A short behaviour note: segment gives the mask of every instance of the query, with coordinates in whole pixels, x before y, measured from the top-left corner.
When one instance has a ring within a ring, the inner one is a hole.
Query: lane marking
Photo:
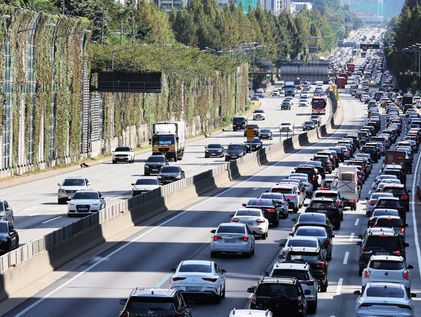
[[[336,295],[341,295],[341,290],[343,282],[343,278],[339,278],[336,290]]]
[[[348,263],[349,253],[349,251],[346,251],[343,262],[344,266],[345,265]]]
[[[354,225],[357,226],[358,226],[360,220],[361,219],[357,218]]]
[[[48,220],[42,222],[42,224],[45,224],[58,219],[64,216],[58,216],[53,218],[52,218]]]
[[[352,241],[354,238],[355,234],[356,233],[352,232],[349,238],[349,241]]]
[[[418,233],[417,222],[415,214],[415,204],[416,188],[417,176],[419,176],[419,168],[421,160],[421,155],[419,155],[416,166],[414,178],[412,186],[412,199],[411,206],[412,216],[414,231],[414,237],[416,249],[417,256],[418,268],[420,276],[421,276],[421,253],[420,246],[418,238]]]

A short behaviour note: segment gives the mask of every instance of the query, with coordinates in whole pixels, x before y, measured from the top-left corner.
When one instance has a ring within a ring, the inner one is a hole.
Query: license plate
[[[389,253],[387,252],[376,252],[376,255],[389,255]]]
[[[84,207],[82,208],[78,208],[78,211],[86,211],[89,209]]]
[[[188,287],[187,290],[190,291],[194,291],[192,292],[199,291],[202,289],[200,287]]]

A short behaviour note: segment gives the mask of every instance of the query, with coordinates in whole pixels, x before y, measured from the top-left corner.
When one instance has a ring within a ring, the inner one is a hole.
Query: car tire
[[[293,209],[293,213],[297,213],[299,209],[298,207],[294,208]]]
[[[66,203],[67,199],[65,198],[58,198],[58,203],[59,205],[64,204]]]
[[[112,160],[112,164],[116,164],[116,160]]]
[[[327,292],[328,285],[328,281],[325,282],[327,283],[322,284],[320,288],[320,292]]]
[[[356,203],[353,203],[351,206],[351,210],[354,211],[358,208],[356,208]]]
[[[308,313],[311,314],[315,314],[317,311],[317,300],[314,302],[309,304],[308,307]]]
[[[266,240],[267,236],[267,233],[265,233],[260,236],[260,237],[262,240]]]
[[[229,161],[229,158],[227,157],[225,157],[225,161]]]
[[[217,257],[218,253],[217,255],[217,252],[213,251],[212,250],[210,254],[211,258]]]
[[[335,224],[334,229],[335,230],[340,230],[341,226],[340,222],[337,224]]]

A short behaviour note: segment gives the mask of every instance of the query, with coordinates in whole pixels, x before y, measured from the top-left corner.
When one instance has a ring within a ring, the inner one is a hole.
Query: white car
[[[267,310],[244,309],[235,309],[235,308],[230,312],[229,317],[272,317],[273,315],[271,311]]]
[[[170,287],[178,290],[182,293],[184,297],[201,295],[202,296],[208,296],[214,298],[218,304],[225,296],[225,278],[223,274],[227,271],[220,268],[214,261],[202,260],[185,260],[180,263],[176,269],[173,269],[174,273],[170,281]]]
[[[243,208],[238,210],[233,216],[232,214],[231,222],[242,223],[246,224],[255,235],[261,237],[262,239],[266,239],[268,235],[269,227],[269,221],[265,218],[261,209],[257,208]]]
[[[160,187],[161,185],[157,176],[142,176],[135,181],[137,182],[130,184],[133,186],[132,191],[132,195],[133,197],[139,195],[143,193],[148,192]]]
[[[65,203],[72,198],[75,193],[80,190],[85,190],[90,188],[90,184],[87,178],[81,177],[76,176],[74,177],[69,177],[65,178],[62,184],[58,183],[59,188],[58,191],[58,204],[63,204]]]
[[[0,198],[0,221],[7,221],[13,224],[14,222],[14,216],[12,208],[11,208],[6,200],[1,200]]]
[[[292,132],[292,124],[290,123],[288,123],[284,122],[286,123],[281,123],[280,128],[279,126],[279,131],[282,132]]]
[[[104,198],[100,192],[88,189],[90,190],[81,190],[75,193],[72,199],[68,203],[68,215],[69,217],[77,215],[88,215],[92,213],[98,212],[106,207],[106,203]]]
[[[254,109],[253,116],[253,120],[265,120],[265,114],[264,110],[260,109],[256,109],[255,111]]]
[[[131,147],[125,146],[118,146],[112,153],[112,163],[115,164],[121,161],[124,162],[134,163],[135,159],[135,155],[133,150]]]

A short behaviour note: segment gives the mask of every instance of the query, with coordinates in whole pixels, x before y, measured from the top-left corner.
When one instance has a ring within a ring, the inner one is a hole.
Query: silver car
[[[211,241],[211,257],[215,257],[217,255],[221,253],[241,254],[245,254],[250,257],[254,255],[255,249],[255,240],[253,234],[248,226],[244,224],[240,223],[223,223],[218,226],[218,228],[211,231],[213,234]]]
[[[293,247],[305,247],[318,248],[322,247],[319,241],[316,237],[296,236],[292,236],[294,237],[289,237],[285,243],[280,243],[281,249],[278,256],[278,261],[282,261],[285,257],[289,249]]]
[[[403,284],[378,282],[372,282],[367,284],[363,292],[359,291],[360,290],[354,292],[355,295],[360,295],[357,300],[356,307],[356,317],[368,317],[379,316],[386,317],[390,316],[409,317],[414,317],[413,308],[413,303],[411,297],[415,297],[415,294],[410,294],[409,296]]]
[[[211,297],[215,299],[215,301],[219,303],[225,296],[225,278],[223,274],[227,271],[220,268],[214,261],[200,260],[185,260],[180,263],[176,269],[173,269],[174,273],[170,281],[170,287],[177,289],[185,296],[198,296]]]
[[[14,222],[14,214],[12,209],[9,204],[6,200],[1,200],[0,198],[0,221],[7,221],[13,224]]]
[[[78,191],[80,190],[89,189],[90,188],[90,184],[88,180],[86,178],[82,177],[74,176],[76,177],[69,177],[65,178],[62,184],[58,183],[59,188],[58,191],[58,204],[65,204],[68,200],[72,199],[73,195]]]
[[[257,208],[244,208],[239,210],[231,217],[231,222],[236,223],[241,223],[245,224],[249,227],[253,234],[262,238],[262,239],[266,239],[268,235],[269,225],[269,221],[265,218],[263,213],[261,209]]]
[[[94,212],[98,212],[106,207],[106,203],[104,198],[100,192],[92,190],[80,190],[74,194],[73,198],[68,202],[68,216],[70,217],[76,215],[88,215]]]
[[[133,197],[139,195],[143,193],[148,192],[160,187],[161,186],[157,176],[142,176],[135,181],[137,182],[130,184],[133,186],[132,191],[132,195]]]
[[[366,197],[367,202],[366,205],[366,216],[370,217],[372,215],[374,208],[375,205],[377,201],[380,197],[393,197],[393,195],[394,194],[390,193],[374,192],[376,193],[372,193],[370,197]]]
[[[310,265],[307,263],[283,263],[275,262],[269,275],[271,277],[293,277],[298,278],[305,294],[308,289],[310,294],[305,295],[308,305],[307,309],[309,314],[315,314],[317,310],[318,292],[319,286],[317,281],[312,275],[310,271]]]
[[[272,199],[275,204],[279,214],[279,218],[288,218],[288,213],[289,215],[288,208],[288,203],[286,199],[282,193],[265,192],[260,195],[259,199]]]
[[[412,265],[406,265],[404,258],[400,256],[378,255],[372,255],[367,266],[363,271],[362,276],[362,284],[363,288],[370,282],[387,282],[398,283],[403,284],[408,292],[410,291],[411,287],[411,275],[409,271],[410,269],[414,269]]]
[[[296,236],[309,236],[314,237],[318,239],[320,243],[322,248],[326,250],[326,256],[328,260],[332,260],[332,252],[333,248],[332,241],[331,239],[335,236],[329,236],[326,229],[322,227],[312,226],[304,226],[297,228],[297,230],[293,233],[291,233],[291,235]]]

